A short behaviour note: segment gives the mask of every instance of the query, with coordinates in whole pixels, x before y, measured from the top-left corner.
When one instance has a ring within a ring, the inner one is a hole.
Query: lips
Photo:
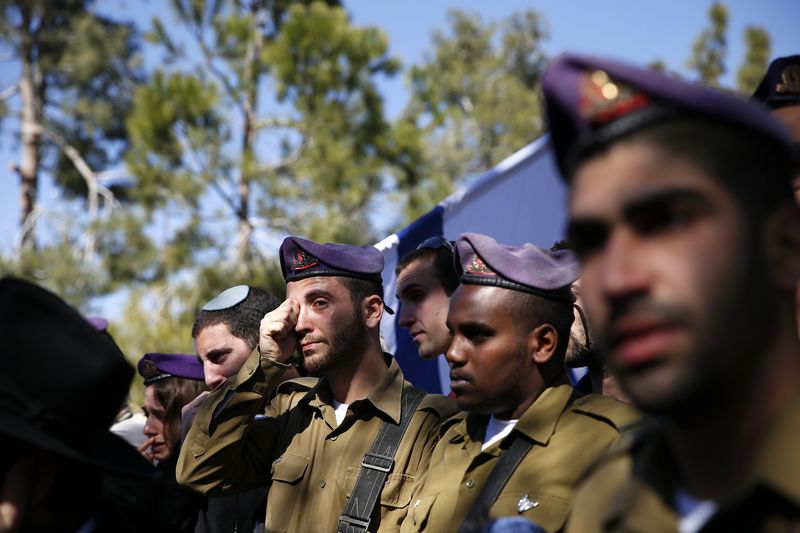
[[[628,316],[616,320],[610,329],[609,340],[610,355],[616,364],[622,367],[635,367],[654,363],[663,358],[664,354],[672,344],[679,331],[678,324],[657,317],[639,316]]]
[[[301,351],[305,352],[312,350],[322,343],[322,341],[318,339],[304,339],[300,344]]]
[[[470,380],[468,376],[463,373],[455,371],[451,371],[450,376],[450,387],[455,391],[460,388],[464,388],[470,384]]]

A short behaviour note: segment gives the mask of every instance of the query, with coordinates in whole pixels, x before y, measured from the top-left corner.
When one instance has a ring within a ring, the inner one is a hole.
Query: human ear
[[[770,215],[765,225],[763,238],[765,245],[765,250],[770,277],[775,285],[781,289],[794,290],[800,278],[800,207],[791,198],[779,205]]]
[[[365,321],[365,325],[369,328],[379,328],[384,308],[384,303],[380,296],[376,295],[371,295],[362,300],[362,312]]]
[[[528,335],[528,342],[529,352],[537,365],[543,365],[550,361],[556,350],[558,342],[558,335],[554,327],[550,323],[545,323],[534,328]]]

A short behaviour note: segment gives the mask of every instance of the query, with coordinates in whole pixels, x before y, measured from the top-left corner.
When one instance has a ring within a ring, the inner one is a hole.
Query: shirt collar
[[[520,431],[539,445],[547,445],[559,419],[571,400],[574,390],[569,384],[559,380],[556,384],[545,389],[529,408],[523,413],[513,431]]]
[[[521,416],[511,433],[500,442],[506,441],[516,431],[520,431],[540,445],[546,445],[554,431],[557,421],[571,400],[574,390],[566,381],[566,375],[556,381],[554,385],[546,388],[528,409]],[[479,453],[489,416],[471,413],[454,427],[454,435],[449,439],[450,443],[463,442],[466,448],[468,442],[477,443],[471,451],[475,454]],[[500,449],[495,445],[482,452],[492,455],[500,455]]]
[[[400,422],[402,392],[404,388],[404,377],[401,370],[394,357],[385,353],[384,356],[389,368],[383,378],[366,399],[353,402],[350,407],[356,410],[358,405],[367,402],[386,415],[396,424]],[[322,378],[317,387],[313,390],[313,394],[305,398],[309,406],[318,408],[325,404],[332,405],[333,397],[327,379]]]

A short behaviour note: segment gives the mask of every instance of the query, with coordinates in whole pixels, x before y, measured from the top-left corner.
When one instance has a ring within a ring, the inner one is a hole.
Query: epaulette
[[[460,412],[454,400],[446,396],[438,394],[427,394],[420,403],[417,410],[428,410],[436,412],[443,421]]]
[[[656,420],[648,416],[642,416],[639,420],[625,427],[621,433],[620,438],[613,443],[581,476],[580,481],[584,480],[592,476],[596,471],[601,469],[614,462],[632,460],[632,457],[653,432],[658,430],[659,424]]]
[[[442,422],[439,433],[440,438],[444,436],[447,432],[449,430],[456,425],[464,420],[467,416],[467,412],[463,411],[457,411],[457,412]]]
[[[571,407],[572,411],[586,415],[605,422],[619,431],[627,430],[627,428],[637,425],[647,418],[642,412],[632,405],[619,401],[609,397],[595,394],[590,394],[579,398],[573,402]]]
[[[303,392],[310,390],[319,382],[319,378],[313,377],[300,377],[284,381],[277,386],[276,390],[276,394],[282,393]]]

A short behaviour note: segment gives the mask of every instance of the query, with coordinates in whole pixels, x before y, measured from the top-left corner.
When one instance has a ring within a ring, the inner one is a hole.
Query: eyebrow
[[[699,206],[706,206],[711,204],[705,194],[692,188],[682,187],[672,187],[651,192],[633,199],[622,206],[622,219],[628,221],[648,212],[658,209],[662,209],[667,206],[680,203],[690,203]],[[611,221],[603,217],[588,215],[574,217],[569,221],[567,229],[568,240],[573,240],[575,235],[596,231],[607,231]]]
[[[623,207],[623,218],[629,220],[649,211],[681,203],[686,203],[698,206],[708,206],[710,203],[706,195],[694,189],[681,187],[676,187],[654,192],[633,200]]]
[[[307,293],[304,297],[305,301],[310,301],[314,299],[319,297],[323,297],[329,299],[334,299],[333,293],[323,289],[313,289]]]
[[[413,281],[405,284],[398,289],[396,296],[398,297],[402,294],[406,293],[411,290],[416,288],[420,288],[425,289],[424,285],[423,285],[418,282]]]
[[[218,358],[231,352],[233,350],[229,347],[225,347],[223,348],[216,348],[211,350],[207,353],[203,359],[212,360],[210,359]]]

